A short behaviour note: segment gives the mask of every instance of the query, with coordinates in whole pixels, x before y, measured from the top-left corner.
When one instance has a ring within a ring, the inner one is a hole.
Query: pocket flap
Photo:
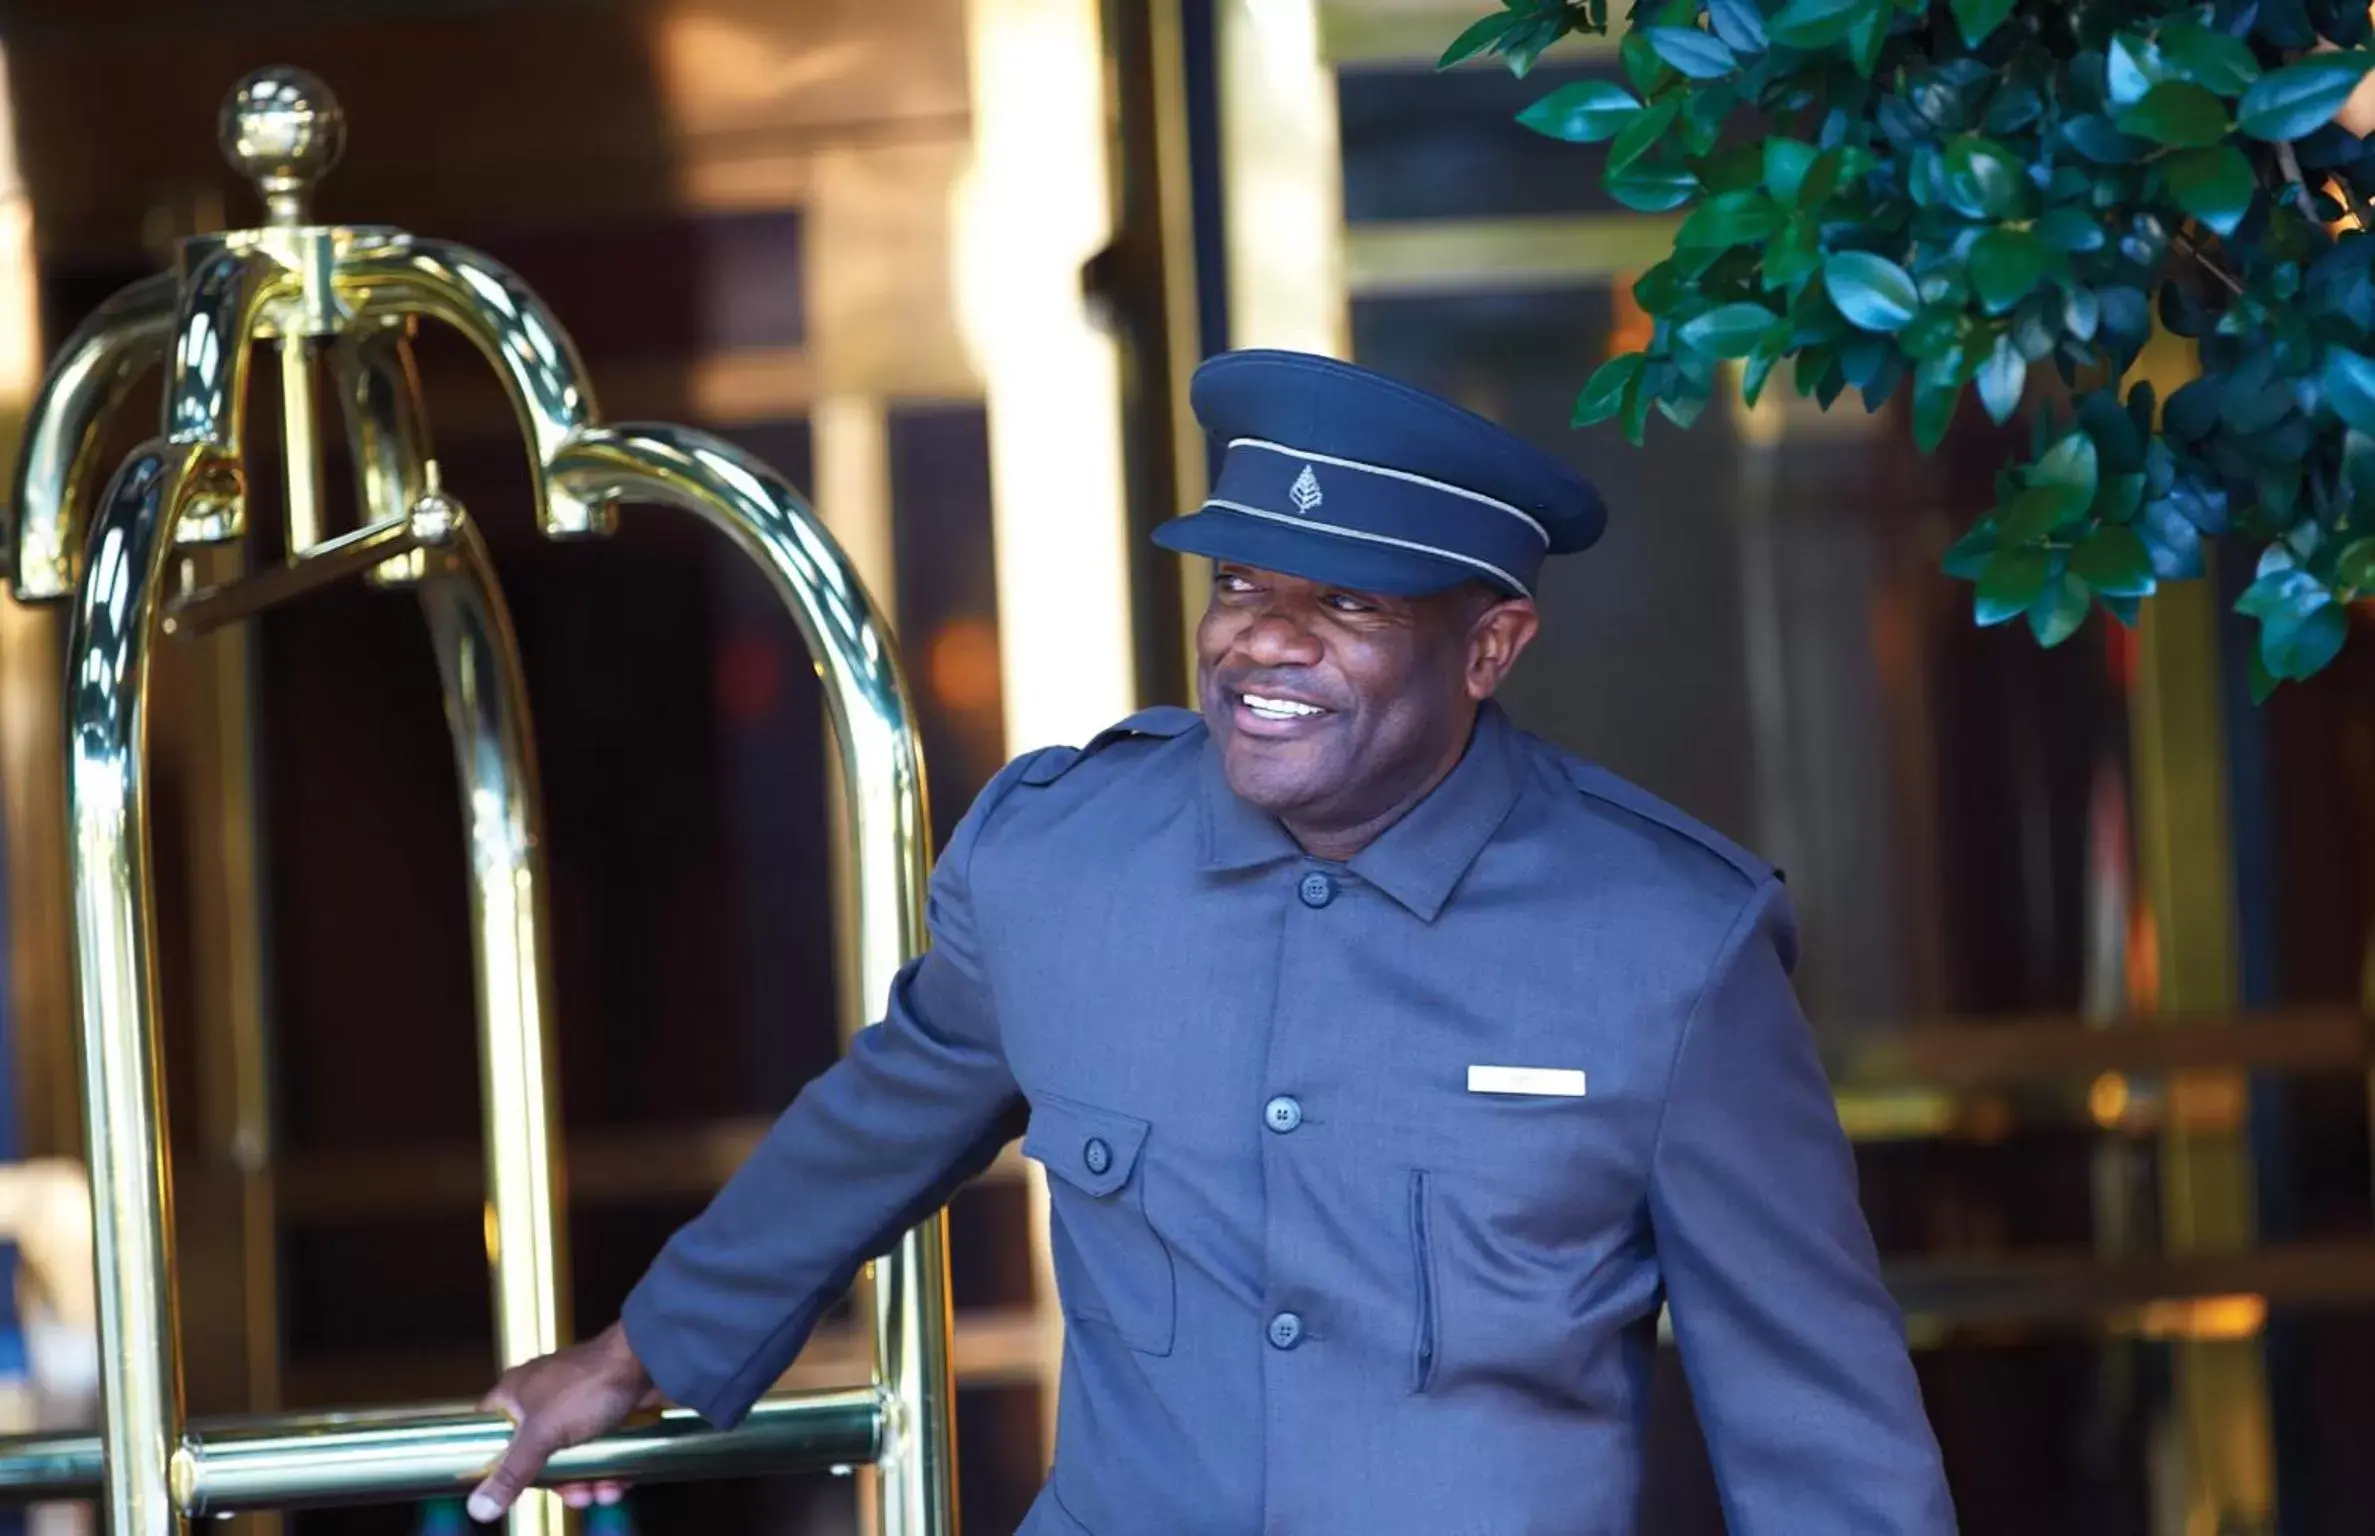
[[[1050,1172],[1092,1196],[1103,1197],[1121,1188],[1131,1176],[1149,1129],[1148,1121],[1043,1094],[1034,1099],[1022,1147],[1024,1155],[1038,1161]]]

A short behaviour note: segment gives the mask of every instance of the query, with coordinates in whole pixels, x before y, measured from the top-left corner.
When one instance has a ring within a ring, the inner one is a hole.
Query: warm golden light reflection
[[[996,702],[999,677],[999,655],[996,628],[981,619],[961,618],[949,622],[932,636],[926,652],[926,676],[931,693],[946,707],[956,712],[971,713],[988,709]]]
[[[2264,1298],[2256,1295],[2232,1295],[2165,1300],[2148,1304],[2139,1316],[2137,1332],[2148,1339],[2243,1340],[2257,1336],[2265,1324],[2267,1307]]]
[[[1290,348],[1339,357],[1350,355],[1335,76],[1323,55],[1317,0],[1225,0],[1214,13],[1218,40],[1221,160],[1226,167],[1223,214],[1231,345]]]
[[[1079,273],[1111,235],[1103,67],[1096,0],[973,0],[968,11],[975,156],[955,189],[953,278],[960,328],[984,384],[988,406],[1007,749],[1015,753],[1051,743],[1079,743],[1136,704],[1124,537],[1119,360],[1113,342],[1094,327],[1083,301]]]
[[[2105,1129],[2115,1129],[2125,1120],[2132,1101],[2130,1086],[2125,1076],[2117,1071],[2101,1074],[2090,1086],[2088,1096],[2089,1113],[2097,1125]]]

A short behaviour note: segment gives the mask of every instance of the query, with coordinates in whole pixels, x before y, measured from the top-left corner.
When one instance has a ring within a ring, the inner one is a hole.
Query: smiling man
[[[1648,1381],[1661,1303],[1668,1309],[1734,1536],[1943,1536],[1955,1520],[1903,1338],[1857,1199],[1855,1168],[1789,981],[1796,933],[1773,869],[1643,792],[1522,732],[1493,700],[1539,625],[1531,591],[1546,557],[1589,548],[1605,523],[1597,493],[1556,459],[1450,404],[1345,364],[1292,354],[1238,353],[1200,369],[1193,404],[1227,451],[1210,501],[1156,536],[1216,564],[1199,638],[1200,709],[1160,709],[1008,765],[972,805],[934,871],[930,950],[901,974],[877,1024],[804,1091],[705,1213],[673,1237],[605,1335],[509,1373],[490,1398],[521,1424],[474,1512],[504,1506],[553,1452],[663,1400],[729,1425],[776,1379],[862,1263],[939,1205],[1016,1133],[1050,1177],[1056,1269],[1067,1328],[1056,1456],[1024,1536],[1628,1536],[1634,1529]]]

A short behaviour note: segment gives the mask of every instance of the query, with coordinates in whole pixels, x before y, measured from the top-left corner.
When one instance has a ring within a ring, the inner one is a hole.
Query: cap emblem
[[[1297,514],[1308,515],[1321,504],[1324,498],[1320,484],[1311,466],[1307,462],[1290,487],[1289,494]]]

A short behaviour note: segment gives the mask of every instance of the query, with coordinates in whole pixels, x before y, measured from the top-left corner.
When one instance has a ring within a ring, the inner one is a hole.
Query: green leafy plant
[[[1617,53],[1622,75],[1560,85],[1519,114],[1534,132],[1604,148],[1602,184],[1626,208],[1681,216],[1670,255],[1640,277],[1633,292],[1655,325],[1646,348],[1610,358],[1581,387],[1576,424],[1613,420],[1639,445],[1653,409],[1687,429],[1723,379],[1752,405],[1786,358],[1797,390],[1827,409],[1850,388],[1874,411],[1904,394],[1918,446],[1935,449],[1968,395],[1999,425],[2033,402],[2029,452],[1997,474],[1994,507],[1945,558],[1947,572],[1972,582],[1978,623],[2025,621],[2046,646],[2068,639],[2098,605],[2124,624],[2159,584],[2204,575],[2204,538],[2248,539],[2261,550],[2257,578],[2235,606],[2255,621],[2254,696],[2324,669],[2346,642],[2350,604],[2375,591],[2375,189],[2375,150],[2334,120],[2375,59],[2366,0],[1643,0],[1631,7]],[[1560,38],[1609,30],[1608,1],[1508,0],[1453,42],[1442,64],[1494,53],[1522,78]],[[2158,320],[2196,345],[2200,375],[2159,401],[2148,381],[2127,382]]]

